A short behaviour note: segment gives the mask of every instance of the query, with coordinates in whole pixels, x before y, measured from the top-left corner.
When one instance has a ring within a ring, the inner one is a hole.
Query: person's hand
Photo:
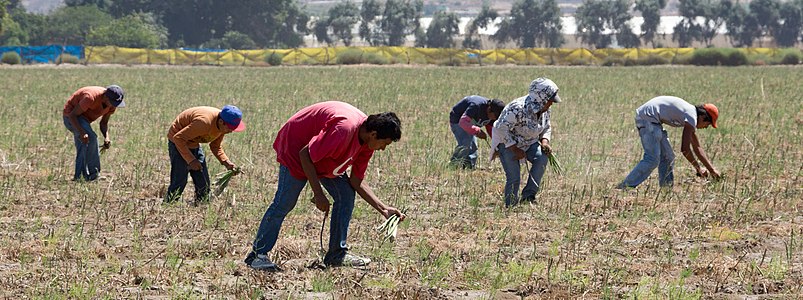
[[[499,157],[499,151],[494,151],[490,159],[492,161],[497,158]]]
[[[100,147],[103,149],[109,149],[111,145],[111,141],[107,138],[106,140],[105,138],[103,145]]]
[[[196,159],[189,163],[188,168],[193,171],[198,171],[202,169],[202,165],[199,160]]]
[[[548,156],[552,154],[552,149],[549,143],[547,142],[542,142],[541,145],[541,149],[543,154]]]
[[[315,205],[317,209],[323,212],[328,212],[330,208],[330,204],[328,199],[323,195],[314,195],[312,201]]]
[[[721,173],[718,170],[714,169],[709,173],[711,173],[712,179],[716,180],[720,180],[722,177]]]
[[[513,145],[513,146],[506,148],[509,150],[513,152],[514,158],[516,160],[518,160],[522,159],[526,157],[526,153],[522,150],[517,147],[518,146]]]
[[[82,143],[87,144],[89,143],[89,137],[87,133],[83,133],[85,134],[81,135],[80,140],[81,138]]]
[[[701,168],[697,170],[697,176],[704,178],[707,178],[708,176],[709,175],[707,170],[705,169],[701,169]]]
[[[236,164],[233,163],[228,160],[224,161],[222,163],[227,169],[228,170],[234,170],[232,169],[236,168]]]
[[[386,219],[393,215],[395,215],[399,216],[399,220],[402,221],[406,218],[406,215],[399,210],[393,207],[387,207],[387,208],[381,211],[381,212]]]
[[[479,131],[478,133],[477,131],[476,137],[482,139],[486,139],[487,137],[486,133],[483,131]]]

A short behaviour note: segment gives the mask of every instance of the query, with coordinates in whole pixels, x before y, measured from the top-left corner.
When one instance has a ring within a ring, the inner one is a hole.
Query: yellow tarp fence
[[[610,58],[627,59],[637,59],[658,56],[671,61],[679,57],[692,55],[694,48],[624,49],[600,49],[592,50],[580,48],[576,49],[544,48],[476,50],[472,49],[393,47],[335,47],[313,48],[247,50],[232,50],[211,52],[176,49],[144,49],[106,46],[102,47],[84,47],[86,64],[132,64],[195,65],[240,66],[267,65],[266,59],[274,52],[283,56],[282,65],[330,65],[338,63],[338,56],[345,52],[360,53],[362,57],[382,57],[387,63],[410,64],[446,64],[451,65],[474,64],[564,65],[575,64],[598,64]],[[771,57],[777,55],[779,50],[772,48],[740,48],[746,55],[762,55]]]

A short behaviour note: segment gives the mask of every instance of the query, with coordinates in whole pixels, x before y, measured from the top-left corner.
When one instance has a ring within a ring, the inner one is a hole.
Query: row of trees
[[[66,0],[64,6],[47,15],[28,13],[18,0],[0,0],[0,43],[19,45],[65,44],[108,45],[147,48],[192,46],[201,47],[245,49],[260,48],[290,48],[303,46],[304,35],[311,34],[320,42],[330,45],[352,45],[357,38],[371,45],[402,46],[408,36],[413,36],[418,47],[456,47],[460,30],[458,16],[453,13],[436,12],[426,30],[419,25],[424,9],[423,0],[365,0],[359,5],[349,1],[337,3],[323,16],[311,17],[293,0],[241,0],[234,3],[221,0]],[[753,0],[747,5],[731,0],[679,0],[679,10],[682,20],[674,27],[672,38],[679,46],[710,45],[723,25],[727,30],[727,37],[735,47],[762,45],[767,38],[772,38],[778,46],[789,47],[796,45],[803,37],[803,0]],[[577,40],[596,49],[616,45],[625,47],[656,46],[661,10],[667,5],[666,0],[585,0],[576,10]],[[513,42],[520,47],[560,47],[565,43],[557,0],[519,0],[505,17],[486,6],[465,28],[462,45],[466,48],[483,48],[478,31],[496,23],[498,29],[491,39],[495,43]],[[627,24],[637,12],[642,16],[641,34],[635,34]],[[353,28],[358,28],[358,35],[354,37]]]

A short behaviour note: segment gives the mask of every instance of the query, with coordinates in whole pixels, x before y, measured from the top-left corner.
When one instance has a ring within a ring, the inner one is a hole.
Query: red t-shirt
[[[85,111],[80,115],[86,118],[88,122],[92,122],[106,114],[113,114],[117,108],[111,105],[105,106],[103,99],[106,88],[97,86],[87,86],[79,89],[71,96],[65,104],[63,111],[63,116],[68,116],[73,110],[75,106],[79,106]]]
[[[374,152],[366,145],[361,145],[359,141],[359,128],[367,118],[363,112],[347,103],[335,101],[328,101],[315,104],[304,108],[292,116],[282,127],[279,131],[273,146],[277,153],[277,161],[288,168],[292,176],[298,179],[306,179],[300,160],[299,153],[303,147],[309,145],[310,157],[314,164],[319,177],[334,178],[343,174],[351,165],[352,169],[352,175],[360,179],[364,179],[368,163]]]

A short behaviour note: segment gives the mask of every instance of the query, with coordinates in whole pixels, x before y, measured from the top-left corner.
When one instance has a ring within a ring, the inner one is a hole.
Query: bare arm
[[[318,209],[324,212],[329,211],[329,202],[324,193],[319,179],[318,178],[316,169],[309,152],[309,145],[307,145],[300,150],[299,155],[302,168],[313,192],[313,201]]]
[[[103,115],[100,121],[100,130],[102,134],[104,137],[104,147],[107,147],[110,142],[110,138],[108,134],[108,124],[110,119],[111,113],[106,113],[108,114]]]
[[[352,174],[350,177],[350,184],[355,190],[367,203],[373,207],[379,212],[386,218],[390,217],[392,215],[398,215],[402,221],[406,216],[402,212],[395,208],[387,205],[380,200],[376,196],[371,189],[363,180],[358,178]]]
[[[681,147],[681,151],[684,156],[694,167],[698,174],[706,178],[709,170],[716,180],[720,177],[720,174],[713,165],[705,153],[700,144],[694,128],[691,124],[686,123],[684,127]],[[703,170],[695,158],[695,156],[700,160],[707,170]]]
[[[78,105],[76,105],[70,113],[68,117],[73,128],[81,139],[83,143],[87,144],[89,140],[87,134],[81,126],[77,118],[85,111]]]

